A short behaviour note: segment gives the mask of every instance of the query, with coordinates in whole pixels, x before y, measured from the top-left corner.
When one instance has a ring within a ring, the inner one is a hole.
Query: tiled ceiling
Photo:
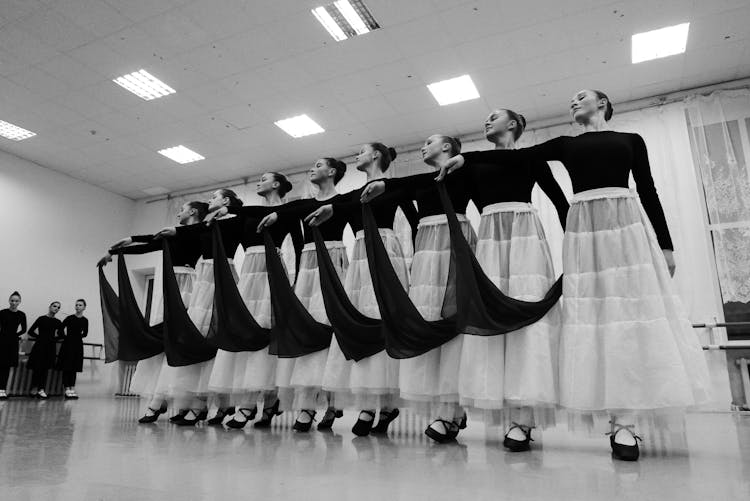
[[[149,197],[143,190],[157,186],[176,191],[275,170],[305,166],[320,156],[349,156],[363,141],[378,140],[396,146],[416,143],[432,133],[464,134],[479,131],[489,109],[510,106],[533,120],[563,115],[570,95],[582,87],[602,88],[618,102],[750,76],[750,3],[746,0],[630,0],[617,2],[584,0],[364,0],[383,29],[336,43],[311,15],[310,8],[330,2],[298,0],[1,0],[0,5],[0,118],[38,133],[36,137],[19,142],[0,139],[0,149],[133,199]],[[633,65],[629,62],[631,34],[687,21],[691,24],[686,54]],[[439,107],[424,85],[467,73],[473,77],[482,99]],[[176,94],[146,102],[111,82],[113,78],[143,68],[177,90]],[[272,122],[305,112],[326,129],[326,133],[293,140]],[[181,166],[155,152],[181,143],[205,156],[206,160]]]

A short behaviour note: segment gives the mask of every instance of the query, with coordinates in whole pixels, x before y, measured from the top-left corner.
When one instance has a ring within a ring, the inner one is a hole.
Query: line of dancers
[[[613,458],[637,461],[639,453],[635,424],[656,422],[708,401],[709,377],[702,349],[670,282],[674,271],[673,244],[651,175],[645,143],[639,135],[612,131],[606,126],[614,111],[609,98],[602,91],[582,90],[571,99],[570,114],[585,130],[580,136],[559,137],[528,148],[515,148],[526,126],[524,117],[509,109],[494,110],[485,121],[485,135],[496,149],[462,154],[459,140],[439,133],[428,138],[421,150],[424,162],[435,172],[400,178],[384,178],[396,151],[376,142],[362,145],[355,166],[367,175],[365,186],[345,194],[335,191],[348,166],[334,158],[320,158],[309,171],[309,179],[318,189],[314,198],[283,203],[292,186],[282,173],[263,173],[255,191],[266,200],[264,205],[244,206],[231,189],[216,190],[208,202],[187,202],[178,213],[179,226],[118,241],[100,263],[105,265],[112,255],[164,251],[163,342],[140,354],[130,390],[152,398],[140,422],[154,422],[173,399],[176,424],[193,425],[202,420],[239,429],[262,413],[255,427],[269,427],[273,418],[285,410],[297,412],[294,430],[309,431],[320,409],[325,409],[317,429],[329,429],[346,408],[359,409],[354,434],[385,433],[405,405],[433,420],[424,433],[437,442],[453,441],[466,425],[467,412],[506,429],[504,444],[511,451],[529,450],[533,428],[553,426],[564,416],[571,428],[595,429],[600,421],[608,422]],[[530,193],[537,183],[554,204],[564,231],[562,280],[554,276],[551,254]],[[392,224],[400,207],[413,229],[414,256],[409,267]],[[553,176],[546,161],[561,161],[570,175],[574,194],[569,203]],[[294,243],[296,273],[288,273],[277,249],[288,235]],[[463,213],[471,199],[482,213],[477,235]],[[348,262],[341,235],[348,224],[355,233],[352,261]],[[230,261],[239,244],[246,250],[239,276]],[[207,398],[216,400],[216,412],[208,417]],[[638,189],[627,188],[631,172]]]

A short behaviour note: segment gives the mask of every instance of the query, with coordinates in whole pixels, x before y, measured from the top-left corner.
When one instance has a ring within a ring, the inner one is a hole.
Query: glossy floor
[[[350,412],[335,424],[333,432],[294,433],[290,427],[290,418],[280,419],[274,429],[237,431],[214,427],[180,428],[161,420],[155,425],[137,425],[142,404],[136,399],[97,396],[76,401],[16,399],[0,403],[0,500],[198,500],[290,499],[309,500],[415,500],[544,499],[565,500],[612,499],[665,500],[672,499],[731,500],[750,499],[750,415],[714,414],[688,414],[684,430],[647,440],[639,463],[622,463],[611,460],[606,437],[580,438],[558,428],[539,433],[531,453],[507,453],[498,441],[499,430],[485,430],[482,424],[471,422],[456,444],[440,445],[432,443],[422,435],[423,421],[405,415],[390,437],[355,438],[349,431],[356,413]]]

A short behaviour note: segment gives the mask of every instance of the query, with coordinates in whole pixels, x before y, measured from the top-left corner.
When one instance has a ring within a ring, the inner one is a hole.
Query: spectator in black
[[[62,371],[63,379],[63,385],[65,389],[64,395],[66,399],[77,399],[78,396],[75,390],[76,374],[83,371],[83,339],[88,335],[88,319],[82,315],[87,305],[85,299],[78,299],[75,304],[75,314],[66,317],[59,332],[59,337],[63,340],[57,358],[56,369]]]
[[[18,367],[19,341],[19,337],[25,333],[27,328],[27,322],[25,314],[18,309],[21,302],[21,295],[15,290],[9,298],[9,307],[0,311],[0,400],[4,400],[8,398],[7,393],[7,385],[9,377],[10,367]]]
[[[61,306],[61,302],[55,301],[50,304],[48,314],[38,317],[29,329],[28,334],[35,342],[30,354],[27,365],[32,372],[32,395],[42,399],[49,398],[45,390],[48,371],[55,366],[56,350],[56,338],[62,327],[62,322],[55,317]]]

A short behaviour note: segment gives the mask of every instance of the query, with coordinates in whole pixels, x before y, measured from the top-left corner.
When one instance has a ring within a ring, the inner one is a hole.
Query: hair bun
[[[20,296],[20,293],[17,291],[13,291],[11,295],[12,296],[16,295]]]
[[[518,115],[522,128],[526,129],[527,122],[526,118],[521,114]]]
[[[460,139],[461,138],[455,137],[453,138],[456,143],[459,150],[460,150],[462,146],[462,143]]]
[[[397,155],[397,151],[392,147],[388,147],[388,152],[391,160],[392,160],[396,159]]]

